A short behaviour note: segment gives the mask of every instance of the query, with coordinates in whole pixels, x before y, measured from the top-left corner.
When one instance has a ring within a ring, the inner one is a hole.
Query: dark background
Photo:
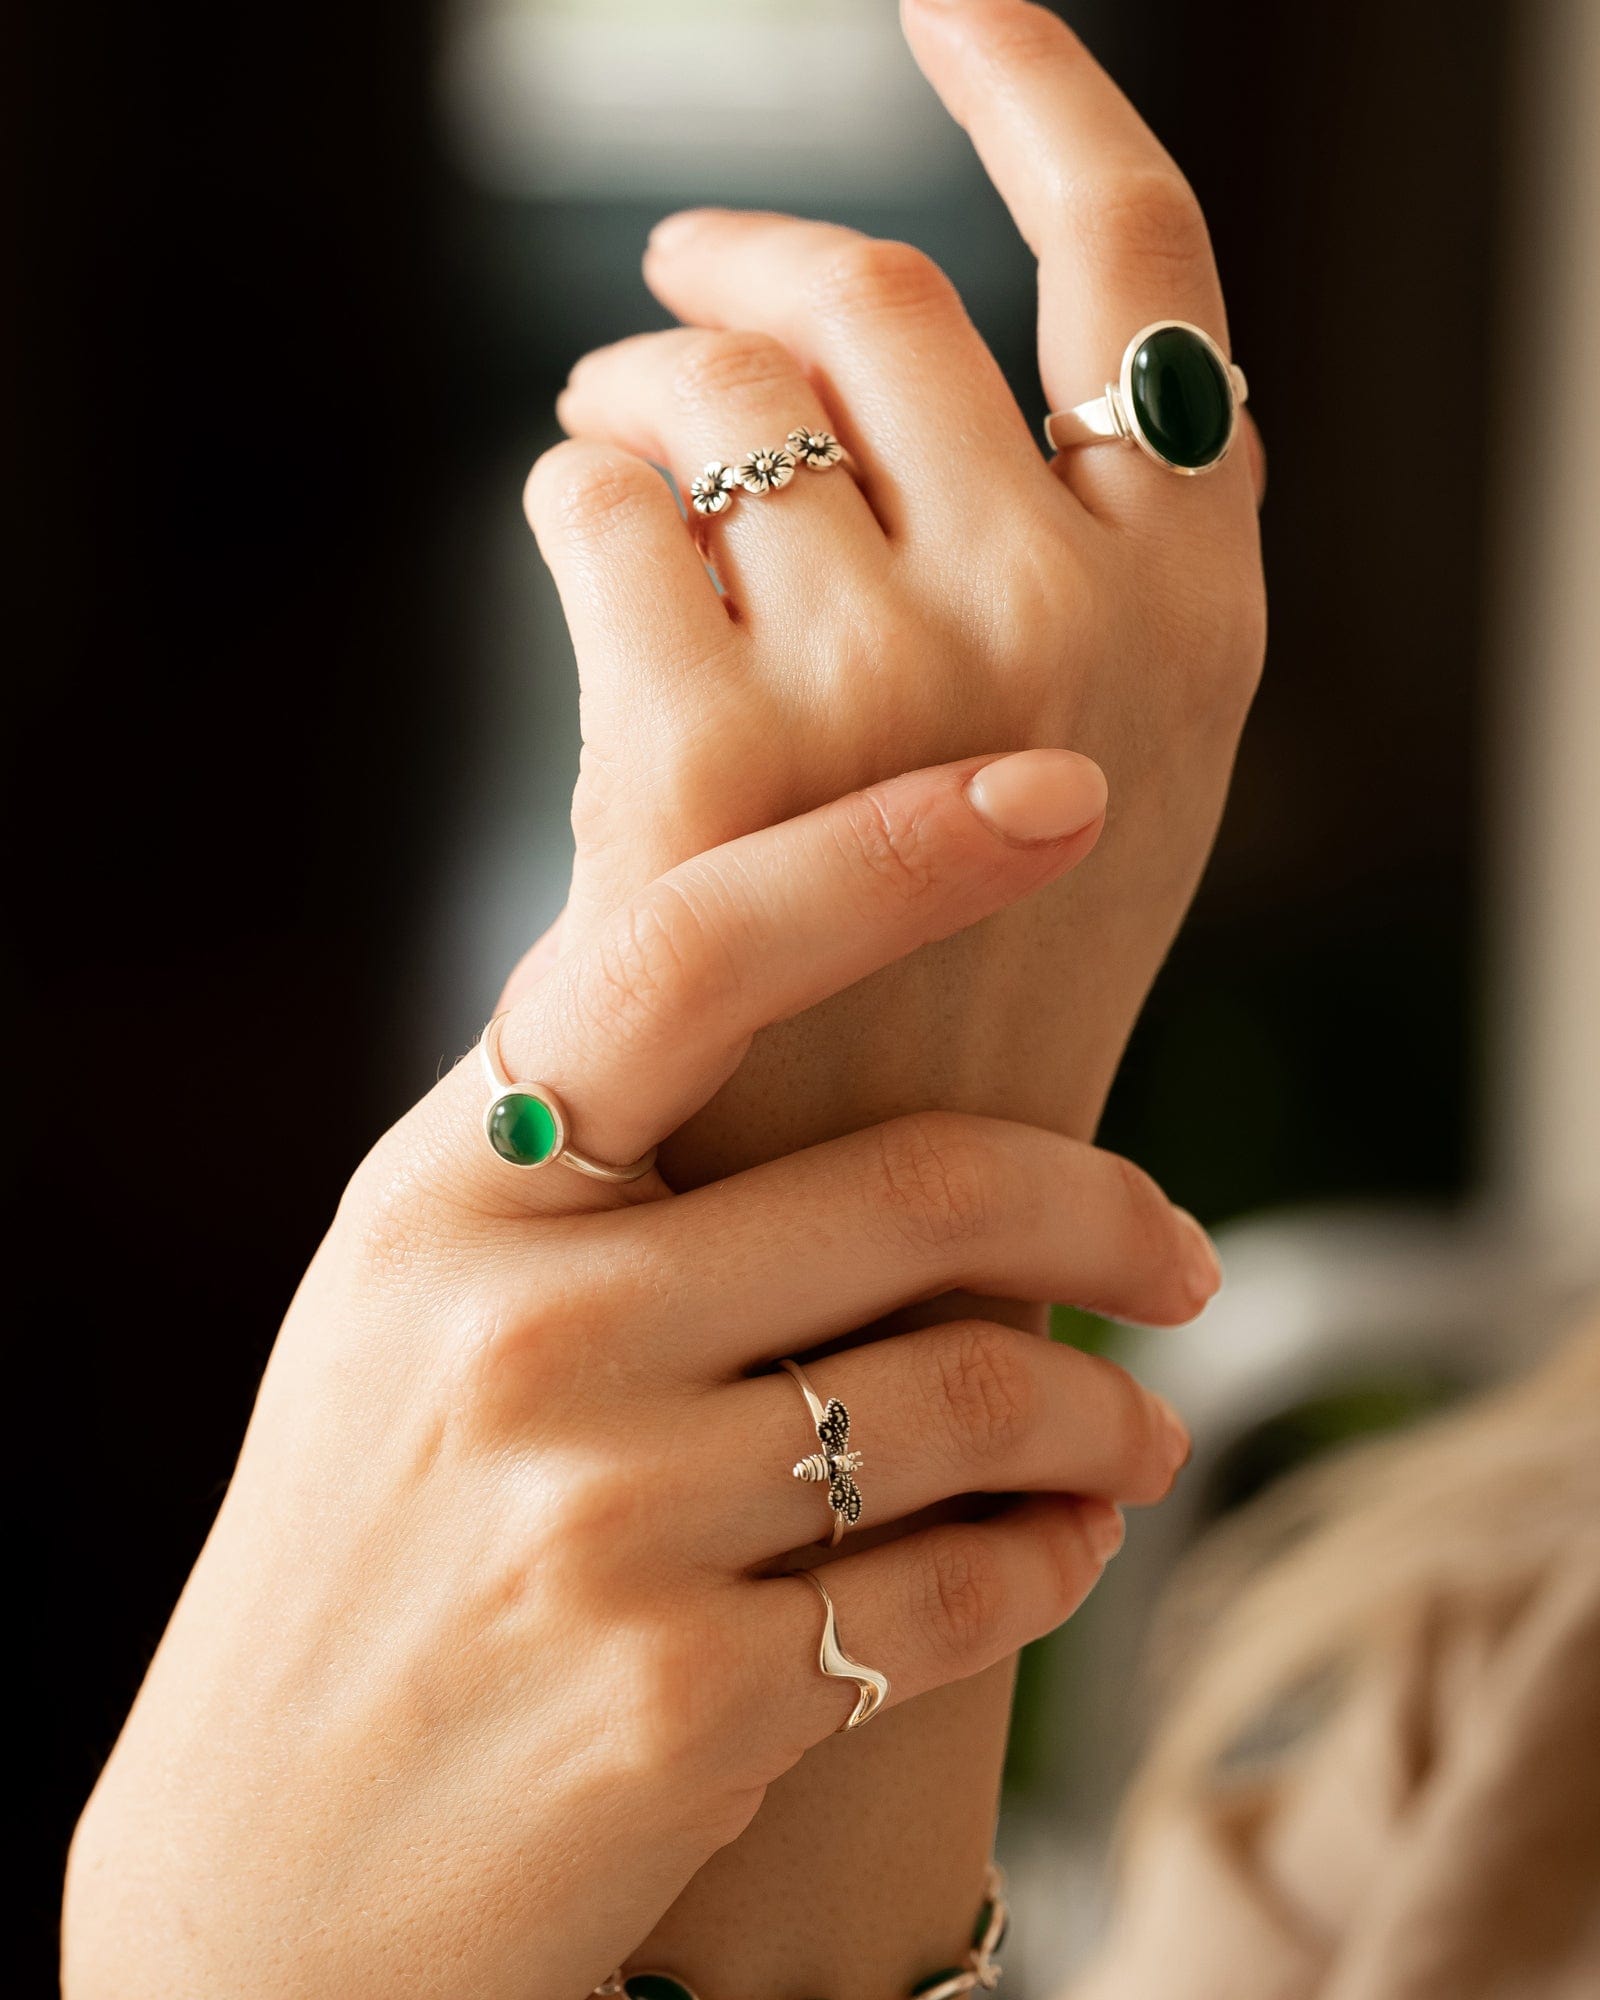
[[[350,1168],[381,1125],[432,1080],[407,1014],[454,819],[471,799],[474,746],[495,721],[474,648],[484,617],[466,522],[487,477],[514,515],[520,469],[550,437],[550,401],[578,351],[660,318],[636,274],[651,206],[509,203],[474,191],[444,166],[436,135],[433,9],[397,0],[382,6],[27,11],[9,36],[15,297],[12,679],[20,698],[12,795],[27,802],[13,877],[23,1009],[13,1044],[28,1116],[12,1145],[30,1286],[11,1340],[24,1365],[11,1427],[22,1476],[10,1540],[49,1580],[27,1596],[22,1639],[35,1677],[14,1749],[45,1781],[19,1798],[26,1865],[14,1991],[47,1989],[65,1843],[220,1496],[276,1324]],[[1213,224],[1234,330],[1272,456],[1265,530],[1274,627],[1268,668],[1213,870],[1134,1044],[1107,1130],[1208,1221],[1311,1196],[1459,1193],[1474,1174],[1482,485],[1509,0],[1298,6],[1126,0],[1071,12],[1196,182]],[[980,194],[938,218],[850,210],[845,219],[920,238],[962,280],[1031,414],[1036,411],[1028,259],[1008,242],[997,274],[992,202]],[[1387,395],[1405,400],[1405,441],[1381,427]]]

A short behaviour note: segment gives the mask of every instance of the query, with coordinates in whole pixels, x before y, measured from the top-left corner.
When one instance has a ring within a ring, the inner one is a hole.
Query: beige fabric
[[[1306,1747],[1262,1778],[1214,1782],[1206,1795],[1154,1814],[1129,1853],[1112,1933],[1097,1963],[1071,1990],[1079,2000],[1600,2000],[1600,1521],[1574,1534],[1568,1522],[1506,1573],[1463,1578],[1458,1570],[1412,1606],[1381,1648],[1369,1648],[1346,1696]]]

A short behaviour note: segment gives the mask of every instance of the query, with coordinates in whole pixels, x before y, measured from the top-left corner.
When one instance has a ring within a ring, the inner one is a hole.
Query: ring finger
[[[835,1608],[835,1640],[848,1656],[887,1677],[886,1707],[982,1671],[1063,1623],[1079,1608],[1122,1543],[1119,1511],[1107,1501],[1040,1494],[1006,1506],[987,1519],[930,1526],[891,1543],[840,1557],[815,1568]],[[776,1724],[794,1737],[796,1753],[844,1725],[857,1701],[857,1684],[818,1672],[818,1642],[825,1612],[805,1579],[786,1575],[758,1580],[746,1595],[746,1642],[758,1684],[767,1698],[759,1712],[767,1732]]]
[[[1164,1497],[1189,1452],[1188,1432],[1167,1405],[1113,1363],[998,1323],[969,1320],[873,1341],[808,1366],[816,1393],[844,1404],[852,1426],[845,1447],[861,1452],[864,1463],[852,1476],[861,1497],[861,1527],[897,1520],[961,1493],[1058,1492],[1149,1505]],[[711,1463],[741,1470],[730,1480],[714,1531],[731,1561],[744,1568],[826,1537],[833,1521],[827,1486],[790,1470],[818,1452],[818,1439],[795,1381],[780,1371],[724,1390],[701,1433]]]
[[[578,363],[556,406],[559,420],[571,434],[612,442],[670,467],[694,507],[694,526],[709,531],[709,551],[742,616],[793,619],[837,589],[841,563],[874,563],[886,553],[883,535],[862,491],[843,462],[811,464],[788,440],[795,431],[851,444],[846,415],[829,411],[789,350],[766,334],[684,328],[640,335],[592,353]]]

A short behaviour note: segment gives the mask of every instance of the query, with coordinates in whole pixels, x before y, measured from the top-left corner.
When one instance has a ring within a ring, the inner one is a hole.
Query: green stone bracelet
[[[913,1986],[907,2000],[962,2000],[976,1990],[991,1991],[999,1984],[1001,1968],[995,1957],[1005,1940],[1008,1922],[1002,1871],[991,1863],[986,1875],[985,1896],[974,1927],[971,1948],[963,1965],[931,1972]],[[619,1969],[594,1990],[594,2000],[700,2000],[692,1988],[678,1976],[654,1969],[625,1973]]]

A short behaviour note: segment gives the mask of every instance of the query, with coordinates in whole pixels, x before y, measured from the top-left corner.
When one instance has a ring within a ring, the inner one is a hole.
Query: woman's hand
[[[1148,1321],[1188,1318],[1215,1284],[1205,1239],[1126,1163],[1040,1130],[943,1114],[873,1128],[675,1199],[655,1177],[621,1191],[555,1166],[522,1173],[496,1159],[483,1134],[488,1085],[468,1058],[383,1140],[357,1174],[284,1324],[226,1501],[75,1841],[65,1926],[68,1998],[582,1996],[633,1947],[711,1853],[745,1827],[769,1783],[849,1714],[851,1692],[816,1671],[821,1609],[808,1587],[773,1570],[824,1530],[824,1495],[789,1474],[814,1441],[796,1388],[772,1364],[948,1287],[1073,1300]],[[1059,878],[1095,841],[1105,794],[1094,766],[1060,751],[903,777],[682,865],[626,904],[540,980],[501,1025],[507,1072],[550,1081],[588,1154],[627,1161],[672,1129],[729,1075],[757,1030]],[[1116,1503],[1158,1499],[1186,1450],[1174,1417],[1116,1367],[996,1325],[972,1322],[882,1338],[811,1363],[821,1390],[849,1404],[869,1528],[965,1492],[1032,1495],[983,1518],[845,1546],[825,1567],[846,1644],[889,1677],[894,1702],[987,1666],[1074,1610],[1121,1537]]]
[[[1199,879],[1263,655],[1264,615],[1256,520],[1260,452],[1247,421],[1239,449],[1204,478],[1173,477],[1128,445],[1100,444],[1048,463],[948,280],[916,249],[777,215],[701,212],[671,217],[652,237],[644,274],[685,327],[630,339],[579,362],[558,409],[573,438],[543,457],[528,481],[527,509],[570,616],[583,680],[584,762],[574,810],[578,845],[568,936],[579,939],[642,882],[684,856],[905,767],[992,746],[1075,745],[1108,771],[1116,810],[1092,867],[1038,899],[907,963],[759,1044],[749,1065],[667,1156],[676,1184],[935,1100],[1090,1133],[1137,1009]],[[1180,173],[1125,99],[1056,16],[1016,0],[907,0],[904,19],[917,59],[971,137],[1040,263],[1040,372],[1053,409],[1099,395],[1134,332],[1160,317],[1189,319],[1226,345],[1227,325],[1203,217]],[[856,471],[800,472],[782,493],[737,503],[705,525],[729,597],[719,599],[651,459],[688,477],[800,426],[832,431],[850,447]]]

